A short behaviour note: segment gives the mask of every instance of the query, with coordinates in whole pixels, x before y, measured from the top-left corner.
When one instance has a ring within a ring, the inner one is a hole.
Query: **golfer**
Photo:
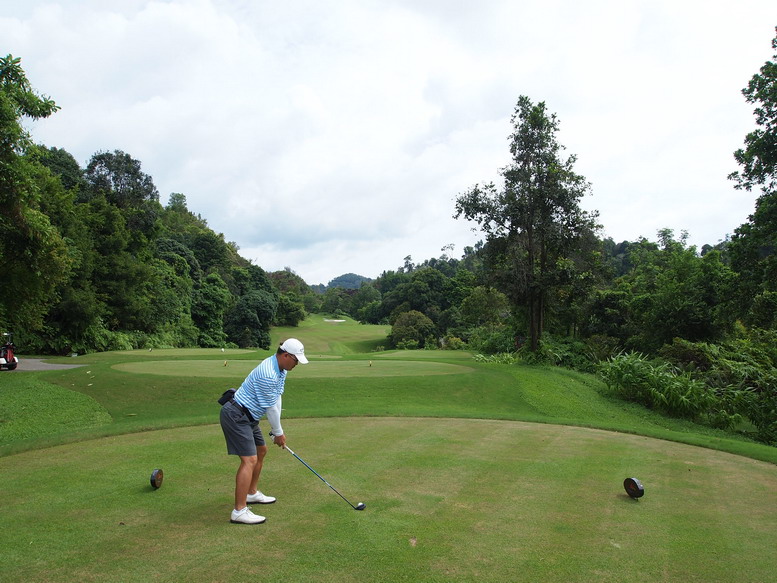
[[[231,515],[231,523],[262,524],[267,518],[253,513],[247,504],[251,503],[268,504],[275,502],[275,497],[267,496],[257,489],[264,458],[268,449],[259,426],[259,420],[266,415],[276,445],[283,447],[286,441],[280,421],[281,415],[281,400],[287,373],[299,363],[307,364],[303,345],[298,339],[290,338],[281,344],[276,353],[262,361],[247,377],[231,399],[221,407],[220,421],[226,442],[228,454],[240,456],[240,464],[236,474],[234,510]]]

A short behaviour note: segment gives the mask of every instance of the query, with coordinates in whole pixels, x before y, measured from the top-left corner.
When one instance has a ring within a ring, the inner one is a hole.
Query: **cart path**
[[[83,364],[53,364],[44,362],[44,359],[32,358],[21,358],[20,356],[17,368],[13,371],[3,371],[3,373],[8,372],[40,371],[69,369],[84,366]]]

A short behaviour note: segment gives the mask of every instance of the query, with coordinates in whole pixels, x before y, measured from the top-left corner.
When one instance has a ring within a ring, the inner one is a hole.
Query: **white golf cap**
[[[289,338],[284,342],[280,345],[280,349],[286,352],[295,356],[301,364],[307,364],[308,362],[307,358],[305,357],[303,344],[298,340],[294,338]]]

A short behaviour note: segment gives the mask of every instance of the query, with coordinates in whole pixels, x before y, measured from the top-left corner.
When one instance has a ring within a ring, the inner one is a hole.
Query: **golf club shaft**
[[[331,489],[336,493],[355,510],[357,508],[349,501],[338,491],[310,466],[292,450],[288,446],[284,446],[284,449],[288,450],[291,454],[320,479]]]

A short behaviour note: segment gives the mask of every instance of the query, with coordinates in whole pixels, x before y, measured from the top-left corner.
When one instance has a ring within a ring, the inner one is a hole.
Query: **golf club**
[[[364,510],[366,506],[364,502],[360,502],[355,506],[349,501],[337,490],[330,484],[319,474],[301,458],[292,450],[287,446],[283,447],[288,451],[320,479],[331,489],[336,493],[355,510]]]

